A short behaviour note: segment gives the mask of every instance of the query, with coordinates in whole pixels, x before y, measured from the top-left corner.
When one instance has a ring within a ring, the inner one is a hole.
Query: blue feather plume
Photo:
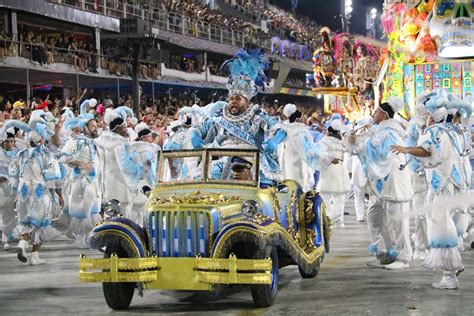
[[[240,49],[235,55],[233,59],[227,61],[221,66],[229,69],[231,81],[239,76],[247,76],[256,83],[255,85],[263,88],[268,79],[264,72],[266,70],[269,68],[269,60],[265,57],[262,49],[255,49],[248,52],[244,49]]]
[[[17,120],[7,120],[4,124],[2,128],[2,132],[5,132],[12,127],[20,129],[24,131],[24,132],[28,132],[31,130],[28,125],[28,124],[25,123]]]
[[[134,115],[133,110],[126,106],[121,106],[115,109],[116,114],[117,113],[120,114],[120,115],[125,122],[128,117],[132,118]]]
[[[67,119],[64,124],[65,129],[70,131],[75,128],[80,128],[81,130],[84,128],[85,124],[84,120],[78,117],[74,117],[74,118]]]

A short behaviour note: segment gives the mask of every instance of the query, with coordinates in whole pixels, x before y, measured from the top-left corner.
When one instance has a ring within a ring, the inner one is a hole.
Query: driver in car
[[[247,160],[244,159],[239,157],[232,157],[231,159],[231,163],[232,179],[236,180],[247,181],[252,181],[252,175],[251,171],[252,167],[252,163]]]

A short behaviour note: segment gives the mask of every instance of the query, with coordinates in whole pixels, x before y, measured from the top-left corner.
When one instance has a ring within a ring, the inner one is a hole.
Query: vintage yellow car
[[[279,268],[289,265],[297,265],[302,278],[314,278],[318,273],[322,261],[329,248],[330,223],[320,196],[314,192],[303,193],[299,184],[289,179],[274,187],[261,188],[259,184],[259,152],[252,150],[203,149],[199,150],[163,151],[160,156],[157,174],[157,184],[149,196],[146,206],[148,217],[146,224],[141,225],[115,213],[108,219],[96,226],[90,237],[90,246],[104,253],[103,258],[88,258],[81,255],[79,276],[82,282],[102,282],[105,299],[109,307],[117,310],[126,309],[130,304],[136,287],[142,295],[143,289],[153,289],[211,291],[228,285],[241,284],[250,285],[252,297],[257,307],[267,307],[273,304],[278,291]],[[234,157],[248,161],[251,175],[246,179],[236,179],[229,170]]]

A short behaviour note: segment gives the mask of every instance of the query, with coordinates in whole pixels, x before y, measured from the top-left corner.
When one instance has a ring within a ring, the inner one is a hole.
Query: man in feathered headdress
[[[81,114],[77,117],[72,117],[66,120],[64,124],[67,131],[76,130],[77,133],[70,139],[66,143],[61,152],[59,161],[67,166],[69,170],[67,179],[68,185],[65,190],[65,196],[67,208],[67,212],[71,218],[68,235],[74,236],[75,240],[74,245],[79,248],[87,248],[86,240],[86,236],[94,226],[100,219],[101,193],[101,189],[99,181],[101,177],[100,172],[100,159],[96,145],[94,140],[97,136],[97,123],[92,114],[88,113],[87,109],[81,106]]]
[[[411,185],[411,175],[409,169],[399,167],[406,163],[405,155],[390,153],[390,145],[403,145],[406,132],[400,122],[394,119],[395,114],[403,109],[403,100],[396,98],[391,98],[386,102],[382,103],[375,111],[373,117],[373,123],[376,124],[369,135],[357,137],[355,133],[349,136],[348,140],[354,147],[354,151],[358,153],[364,168],[367,172],[368,184],[370,195],[367,218],[372,242],[369,246],[369,252],[373,253],[387,269],[391,270],[408,268],[412,255],[411,243],[409,233],[409,203],[413,197],[413,191]]]
[[[281,173],[278,165],[272,156],[277,146],[284,138],[284,131],[277,131],[273,139],[265,143],[270,131],[277,122],[261,110],[259,106],[251,103],[252,98],[258,93],[258,87],[263,87],[267,79],[264,72],[268,67],[268,63],[261,50],[255,50],[248,52],[244,50],[239,50],[234,58],[223,65],[229,67],[230,77],[227,87],[229,91],[228,102],[217,102],[209,118],[204,121],[202,125],[193,130],[191,139],[194,148],[201,148],[206,144],[214,142],[224,148],[240,148],[259,149],[261,153],[261,185],[271,185],[281,180]]]

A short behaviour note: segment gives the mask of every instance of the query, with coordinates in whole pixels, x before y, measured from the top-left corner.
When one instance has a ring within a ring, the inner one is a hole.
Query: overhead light
[[[317,98],[320,99],[321,99],[322,95],[321,94],[317,94]]]

